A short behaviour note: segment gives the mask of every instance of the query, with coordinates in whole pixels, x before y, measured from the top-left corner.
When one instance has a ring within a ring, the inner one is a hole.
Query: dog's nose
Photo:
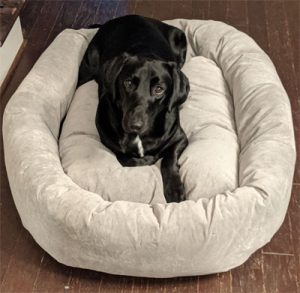
[[[137,117],[135,119],[134,118],[132,122],[131,120],[130,126],[131,130],[135,132],[137,132],[141,130],[144,124],[141,118]]]

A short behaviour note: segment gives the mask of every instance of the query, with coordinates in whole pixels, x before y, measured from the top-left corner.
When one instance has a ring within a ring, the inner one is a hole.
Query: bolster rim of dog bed
[[[74,95],[79,65],[88,44],[96,30],[64,30],[41,56],[8,103],[4,112],[3,128],[5,159],[11,191],[23,224],[39,245],[62,264],[116,274],[149,277],[171,277],[209,274],[226,271],[242,264],[258,249],[269,242],[284,220],[290,197],[296,154],[291,112],[289,100],[270,59],[249,36],[222,22],[178,19],[166,22],[184,30],[189,41],[188,56],[201,55],[214,61],[222,70],[234,99],[235,119],[241,152],[239,159],[239,186],[236,190],[218,194],[211,198],[202,198],[195,202],[191,200],[177,203],[151,205],[124,201],[107,202],[98,195],[80,188],[63,172],[58,151],[58,138],[60,126]]]

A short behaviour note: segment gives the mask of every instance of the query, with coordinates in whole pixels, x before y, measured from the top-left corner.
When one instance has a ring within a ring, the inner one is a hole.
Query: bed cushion
[[[219,193],[234,190],[237,186],[238,175],[237,168],[239,147],[235,127],[232,99],[220,69],[214,62],[206,58],[199,56],[190,59],[183,68],[184,73],[188,76],[191,88],[188,100],[184,104],[180,112],[181,124],[187,135],[190,144],[183,153],[179,160],[181,177],[184,184],[187,199],[196,200],[203,197],[211,197]],[[133,167],[124,167],[119,163],[114,154],[101,143],[95,124],[95,119],[98,102],[98,85],[93,81],[80,87],[76,92],[64,123],[59,143],[59,149],[63,168],[66,174],[77,184],[84,189],[99,194],[103,199],[111,201],[124,200],[147,203],[166,203],[163,192],[163,187],[159,163],[153,166]]]
[[[200,275],[226,271],[242,264],[258,249],[270,241],[283,222],[289,202],[296,157],[294,135],[289,100],[270,59],[249,36],[222,22],[178,19],[167,22],[184,30],[189,41],[188,58],[202,56],[215,62],[220,69],[232,96],[234,116],[239,147],[238,160],[238,185],[236,189],[177,203],[144,203],[125,200],[107,201],[100,194],[83,189],[65,173],[60,159],[59,140],[60,126],[73,100],[78,74],[79,65],[89,42],[96,30],[66,30],[61,33],[39,59],[6,106],[3,121],[3,138],[6,167],[12,194],[23,224],[40,246],[61,263],[71,266],[91,269],[114,274],[163,278],[167,277]]]

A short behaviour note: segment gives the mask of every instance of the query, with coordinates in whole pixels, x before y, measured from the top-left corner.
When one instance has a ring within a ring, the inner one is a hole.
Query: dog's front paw
[[[153,156],[145,156],[141,158],[134,157],[126,155],[121,154],[116,156],[121,165],[125,167],[142,166],[150,165],[154,164],[157,160],[157,158]]]
[[[130,167],[139,165],[136,163],[138,163],[136,158],[131,157],[121,154],[116,156],[118,157],[117,158],[120,163],[123,167]]]
[[[165,184],[164,189],[165,197],[167,202],[180,202],[185,200],[184,186],[182,182],[181,181],[179,176],[174,176]]]

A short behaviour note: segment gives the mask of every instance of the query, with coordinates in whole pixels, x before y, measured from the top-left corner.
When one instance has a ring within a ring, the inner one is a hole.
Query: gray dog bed
[[[167,22],[184,30],[188,39],[188,59],[183,69],[190,81],[191,92],[180,113],[183,127],[189,137],[189,145],[180,158],[180,173],[185,186],[187,200],[180,203],[166,203],[163,196],[161,176],[157,165],[127,168],[120,165],[113,154],[101,144],[94,123],[97,100],[97,83],[90,82],[82,86],[75,92],[79,64],[95,30],[66,30],[60,34],[40,58],[9,102],[5,110],[3,128],[6,167],[13,196],[23,224],[40,246],[61,263],[72,266],[91,269],[116,274],[152,277],[168,277],[209,274],[228,270],[245,262],[251,254],[268,242],[283,222],[290,197],[295,160],[295,145],[289,100],[271,61],[252,39],[232,27],[220,22],[181,19]],[[59,132],[62,119],[67,114],[60,139]]]

